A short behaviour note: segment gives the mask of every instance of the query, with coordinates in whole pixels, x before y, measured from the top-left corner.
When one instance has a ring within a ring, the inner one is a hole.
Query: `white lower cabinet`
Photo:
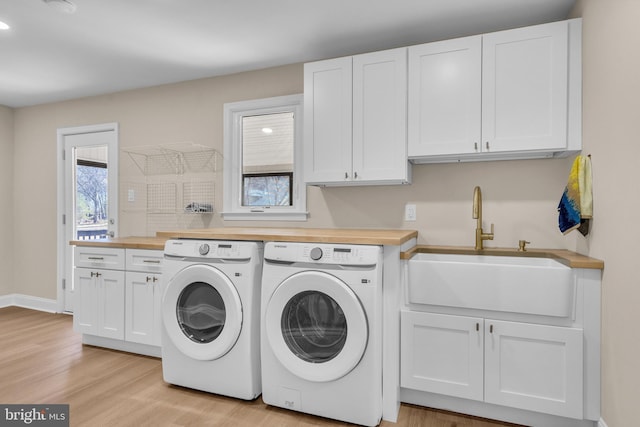
[[[83,334],[83,342],[90,344],[150,355],[160,355],[160,347],[161,270],[163,251],[152,250],[95,247],[75,247],[74,290],[75,298],[74,329]]]
[[[160,316],[161,300],[161,280],[162,276],[159,272],[161,264],[162,251],[136,250],[127,249],[125,292],[125,340],[137,343],[160,346],[160,328],[161,320]]]
[[[401,377],[401,386],[413,389],[476,400],[483,400],[483,357],[484,335],[483,319],[408,311],[403,311],[401,315],[402,334],[401,339],[402,350]]]
[[[74,318],[74,322],[77,332],[115,339],[124,339],[124,271],[83,268],[76,268],[74,276],[76,300]]]
[[[143,344],[160,345],[159,322],[159,312],[161,296],[159,283],[160,275],[137,272],[127,272],[125,286],[126,290],[125,301],[125,340]]]
[[[102,337],[123,340],[124,334],[124,249],[120,249],[96,247],[76,247],[74,251],[74,296],[75,300],[74,325],[75,330],[82,333]]]
[[[572,418],[583,419],[583,329],[564,327],[413,311],[401,311],[401,387],[480,401],[494,404]]]

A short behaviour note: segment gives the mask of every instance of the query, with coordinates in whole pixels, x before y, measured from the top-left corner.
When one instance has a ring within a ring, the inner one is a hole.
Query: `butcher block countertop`
[[[572,268],[600,269],[604,269],[604,262],[601,260],[582,255],[568,250],[556,249],[543,249],[531,248],[524,251],[519,251],[515,248],[487,248],[478,252],[473,247],[451,246],[441,246],[417,245],[409,250],[401,253],[401,259],[409,259],[418,253],[438,253],[449,254],[472,255],[510,256],[519,257],[552,258]]]
[[[236,227],[225,227],[221,228],[197,229],[158,232],[156,237],[129,237],[93,240],[80,240],[70,241],[71,245],[84,246],[163,250],[166,239],[174,238],[261,241],[308,242],[346,244],[364,244],[401,246],[412,239],[417,238],[418,232],[414,230],[350,229]],[[439,253],[477,255],[553,258],[573,268],[604,269],[603,261],[566,250],[529,248],[522,253],[515,248],[488,248],[477,252],[473,247],[418,245],[400,253],[401,259],[409,259],[417,253]]]
[[[132,236],[131,237],[113,238],[89,240],[74,240],[69,243],[72,245],[79,246],[106,247],[119,248],[140,249],[163,250],[167,237],[154,237]]]
[[[391,245],[399,246],[413,238],[417,238],[418,232],[414,230],[354,229],[294,228],[229,227],[221,228],[198,229],[158,232],[157,237],[174,238],[181,238],[260,241],[303,242],[350,244]]]
[[[306,242],[346,244],[392,245],[399,246],[418,236],[416,230],[350,229],[289,228],[223,227],[223,228],[196,229],[158,232],[156,237],[131,237],[91,240],[73,240],[70,244],[80,246],[90,246],[141,249],[164,249],[165,241],[172,238],[259,241]]]

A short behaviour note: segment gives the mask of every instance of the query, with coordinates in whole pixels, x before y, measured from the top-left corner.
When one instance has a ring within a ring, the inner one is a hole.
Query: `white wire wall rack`
[[[215,210],[215,191],[217,175],[222,164],[222,157],[218,151],[212,148],[190,143],[177,143],[164,145],[135,147],[123,150],[144,176],[123,181],[121,189],[121,205],[124,210],[145,221],[147,234],[152,235],[158,231],[180,228],[206,227],[211,220],[211,215]]]
[[[189,142],[134,147],[127,149],[123,149],[139,169],[144,176],[165,175],[181,175],[189,173],[193,173],[216,172],[220,165],[221,157],[219,152],[213,148]]]

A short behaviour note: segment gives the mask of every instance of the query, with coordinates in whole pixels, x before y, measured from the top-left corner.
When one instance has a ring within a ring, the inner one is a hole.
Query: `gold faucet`
[[[472,218],[477,219],[477,223],[475,235],[475,250],[483,250],[483,240],[493,240],[494,236],[494,223],[491,224],[491,233],[484,233],[482,227],[482,195],[480,187],[477,185],[474,189],[473,200],[473,209]]]

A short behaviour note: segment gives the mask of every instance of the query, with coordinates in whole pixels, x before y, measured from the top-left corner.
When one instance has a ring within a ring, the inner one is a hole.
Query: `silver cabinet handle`
[[[89,256],[88,258],[89,260],[102,261],[104,260],[104,257],[93,257]]]
[[[141,262],[145,263],[160,264],[161,261],[160,260],[156,260],[146,259]]]

